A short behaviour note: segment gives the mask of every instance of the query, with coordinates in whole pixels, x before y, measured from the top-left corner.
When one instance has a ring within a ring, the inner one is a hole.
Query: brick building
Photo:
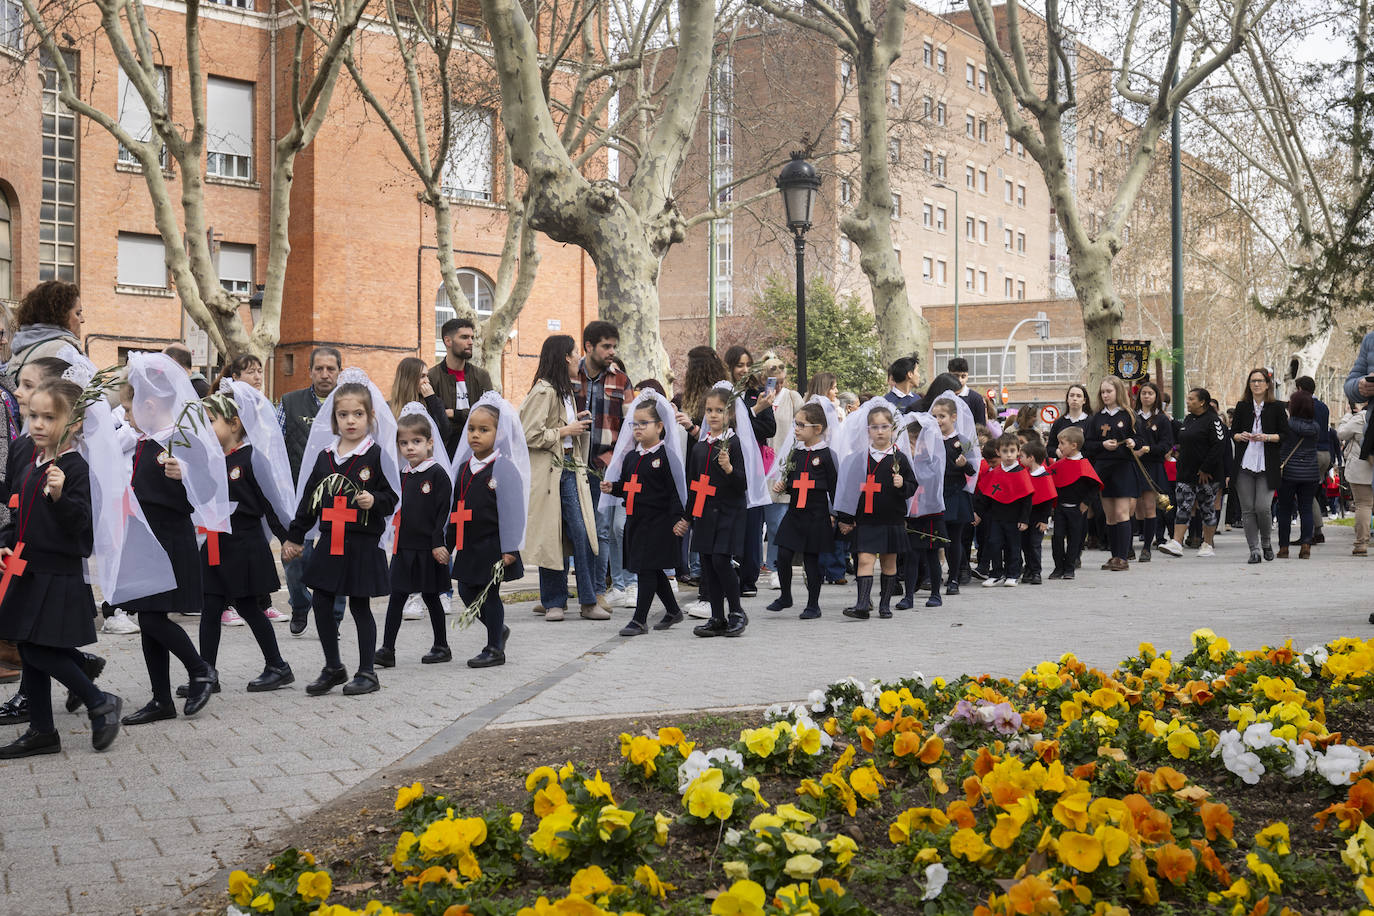
[[[185,318],[163,263],[163,250],[141,170],[106,130],[75,117],[57,102],[55,71],[26,46],[28,27],[10,28],[10,17],[23,15],[15,0],[0,0],[0,65],[11,73],[0,93],[0,122],[6,125],[0,156],[0,297],[12,303],[38,281],[56,276],[81,284],[85,318],[82,343],[97,365],[111,364],[129,349],[153,349],[183,339],[204,355],[204,336]],[[347,365],[361,365],[386,390],[396,363],[405,356],[436,357],[438,324],[451,314],[440,292],[431,212],[416,199],[419,186],[390,136],[354,90],[345,71],[339,78],[326,123],[296,163],[280,343],[269,367],[268,384],[277,393],[308,384],[305,361],[313,345],[339,346]],[[202,4],[200,11],[209,157],[204,186],[222,282],[244,301],[243,314],[251,322],[248,299],[267,268],[270,165],[274,138],[287,122],[291,29],[249,0]],[[470,106],[463,142],[456,142],[446,179],[453,202],[455,249],[465,291],[479,308],[488,300],[500,259],[504,228],[498,115],[489,104]],[[541,239],[539,277],[507,347],[502,376],[504,390],[518,398],[529,388],[542,339],[553,331],[576,333],[596,312],[594,267],[581,249]],[[136,91],[129,87],[105,40],[90,30],[72,44],[68,58],[90,102],[135,130],[149,121]],[[166,59],[170,111],[190,111],[182,13],[174,6],[146,8]],[[366,23],[358,33],[359,57],[370,79],[380,83],[400,77],[390,34]],[[174,201],[181,193],[178,174],[165,171]]]

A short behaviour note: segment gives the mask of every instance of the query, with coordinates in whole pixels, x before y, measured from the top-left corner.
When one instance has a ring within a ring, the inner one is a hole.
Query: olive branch
[[[577,473],[587,473],[598,479],[604,479],[604,472],[603,472],[572,456],[564,456],[556,460],[556,466],[563,470],[570,471]]]
[[[90,406],[106,396],[112,390],[122,383],[122,367],[116,365],[97,371],[90,379],[73,405],[69,416],[58,438],[56,452],[60,454],[66,443],[83,421]]]
[[[453,625],[460,628],[466,628],[479,618],[481,610],[493,589],[498,589],[504,580],[506,568],[503,557],[497,559],[492,568],[492,576],[482,590],[473,600],[467,603],[462,613],[458,616]]]
[[[340,473],[331,473],[323,478],[311,493],[308,505],[312,513],[318,512],[322,507],[326,498],[331,499],[341,494],[351,497],[363,491],[355,482]],[[365,526],[368,522],[368,510],[359,508],[359,524]]]

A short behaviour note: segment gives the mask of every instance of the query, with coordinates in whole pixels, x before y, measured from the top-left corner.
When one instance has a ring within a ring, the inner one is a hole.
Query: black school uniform
[[[66,475],[60,500],[53,501],[43,494],[46,461],[40,465],[29,459],[10,482],[18,501],[0,534],[0,546],[14,549],[22,542],[19,558],[26,564],[21,573],[11,577],[0,608],[0,638],[54,648],[74,648],[96,642],[94,618],[96,611],[91,589],[84,579],[83,562],[93,551],[93,525],[88,464],[76,451],[68,451],[56,458],[56,466]]]
[[[660,442],[654,449],[641,453],[638,448],[630,450],[622,460],[619,480],[611,484],[611,494],[625,500],[626,521],[624,530],[623,567],[630,572],[651,572],[674,566],[681,549],[680,539],[672,530],[677,522],[687,517],[674,480],[665,445]],[[640,489],[627,492],[626,485],[633,479]]]
[[[700,440],[692,450],[687,471],[688,495],[688,513],[692,521],[691,550],[702,555],[717,554],[740,556],[744,553],[747,481],[744,461],[738,437],[731,435],[723,440]],[[722,447],[727,447],[732,470],[728,475],[719,465],[719,454]],[[700,479],[704,473],[708,478],[706,488],[700,488]]]
[[[976,452],[965,452],[956,434],[943,439],[946,456],[943,482],[944,520],[947,525],[972,524],[972,495],[965,488],[969,478],[976,474],[979,458]],[[965,459],[965,464],[959,467],[957,460],[961,454]]]
[[[229,532],[207,534],[205,543],[201,545],[202,574],[205,595],[221,597],[227,605],[251,598],[259,603],[281,587],[268,537],[263,527],[264,520],[278,540],[285,540],[288,532],[256,479],[252,462],[253,447],[246,443],[225,456],[230,501],[235,504]]]
[[[472,460],[459,467],[453,493],[453,507],[460,499],[472,516],[464,522],[462,548],[457,547],[457,526],[450,521],[446,529],[446,543],[453,555],[452,578],[463,585],[480,589],[491,581],[495,563],[502,559],[496,466],[502,459],[476,463],[478,468],[474,473]],[[515,553],[515,562],[505,568],[504,580],[514,580],[524,577],[524,568],[519,554]],[[508,485],[519,486],[516,479]]]
[[[978,491],[974,498],[975,513],[987,524],[985,541],[980,547],[980,565],[986,550],[991,563],[991,573],[996,578],[1017,578],[1022,570],[1019,524],[1029,524],[1032,506],[1033,484],[1026,469],[1018,465],[1008,470],[997,463],[983,468],[978,481]]]
[[[380,446],[370,440],[358,451],[339,460],[331,447],[320,452],[308,476],[301,503],[287,537],[292,542],[301,544],[312,527],[318,522],[320,533],[309,563],[303,573],[302,582],[306,587],[335,595],[378,597],[391,594],[386,555],[380,550],[380,538],[398,500],[383,471]],[[343,519],[342,551],[333,553],[335,522],[326,518],[336,504],[334,497],[323,497],[315,509],[311,510],[311,497],[324,479],[332,474],[339,474],[374,496],[374,505],[368,510],[357,509],[350,497],[344,507],[356,513],[351,520]]]
[[[777,546],[797,554],[819,554],[831,551],[834,546],[834,532],[831,516],[838,476],[838,472],[832,451],[824,445],[809,449],[798,446],[792,451],[790,471],[784,480],[789,496],[789,505],[775,536]],[[803,474],[806,482],[815,485],[807,490],[796,485],[803,480]]]
[[[1113,414],[1101,409],[1089,419],[1083,453],[1092,463],[1103,484],[1101,495],[1105,498],[1138,498],[1144,485],[1130,450],[1125,443],[1127,439],[1134,439],[1138,447],[1149,442],[1146,434],[1141,431],[1132,411],[1118,408]],[[1103,444],[1107,439],[1115,439],[1119,446],[1113,450],[1107,449]]]
[[[854,525],[854,550],[859,553],[886,554],[906,554],[908,541],[906,531],[907,506],[918,485],[908,459],[899,449],[894,449],[878,458],[874,457],[871,449],[867,449],[859,466],[878,486],[879,490],[866,493],[860,490],[854,516],[838,515],[840,520]],[[896,487],[893,482],[894,471],[902,476],[902,487]]]
[[[26,464],[32,462],[34,451],[32,439],[26,434],[22,434],[11,442],[6,461],[6,471],[4,480],[0,482],[0,499],[12,510],[15,506],[15,500],[17,493],[17,482]]]
[[[437,594],[449,590],[449,571],[446,565],[434,560],[433,548],[445,546],[450,513],[452,509],[452,487],[445,469],[431,459],[429,465],[420,470],[402,469],[399,530],[393,543],[393,554],[390,565],[390,587],[392,593],[411,594]]]
[[[1148,447],[1149,451],[1140,457],[1141,463],[1158,491],[1168,493],[1172,490],[1173,482],[1168,479],[1165,467],[1165,461],[1174,447],[1175,439],[1173,421],[1157,409],[1148,419],[1137,413],[1137,428],[1148,435],[1144,438],[1149,441],[1138,440],[1138,444]],[[1149,487],[1147,483],[1142,490],[1143,495]]]
[[[165,465],[171,459],[164,448],[154,439],[145,436],[139,439],[134,448],[131,484],[150,529],[167,555],[177,584],[171,590],[120,602],[127,613],[164,613],[198,611],[202,609],[204,596],[200,552],[192,517],[193,507],[189,501],[183,481],[166,477]]]

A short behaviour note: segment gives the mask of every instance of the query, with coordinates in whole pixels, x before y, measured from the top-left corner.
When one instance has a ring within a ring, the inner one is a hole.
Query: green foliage
[[[840,388],[857,392],[878,390],[884,385],[885,371],[881,363],[878,331],[874,315],[863,307],[856,294],[838,298],[834,289],[820,276],[809,282],[806,294],[807,341],[806,356],[808,373],[831,372],[838,378]],[[752,309],[764,327],[764,346],[777,350],[787,363],[789,376],[797,387],[804,389],[805,380],[796,379],[795,358],[787,359],[786,353],[796,354],[796,301],[794,284],[782,275],[769,276],[762,294],[752,302]]]

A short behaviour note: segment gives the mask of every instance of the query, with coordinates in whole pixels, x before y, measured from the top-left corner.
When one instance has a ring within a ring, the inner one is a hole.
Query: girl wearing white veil
[[[905,571],[905,596],[897,605],[897,609],[909,609],[914,606],[916,587],[924,572],[928,575],[931,592],[925,607],[938,607],[942,605],[940,594],[943,581],[940,567],[939,548],[948,539],[944,523],[944,500],[943,491],[946,455],[937,421],[930,414],[915,412],[904,415],[902,435],[911,446],[910,458],[918,489],[909,503],[907,529],[909,551]]]
[[[197,535],[229,531],[230,502],[223,450],[185,370],[163,353],[134,353],[128,359],[128,379],[133,395],[127,417],[140,436],[134,447],[130,485],[173,572],[175,584],[171,589],[156,592],[126,588],[126,580],[146,578],[145,563],[162,563],[157,551],[133,554],[134,541],[124,542],[115,590],[125,611],[138,615],[144,657],[154,696],[148,704],[122,721],[128,726],[175,718],[168,657],[174,654],[186,668],[189,681],[184,711],[189,717],[205,707],[218,680],[217,673],[199,654],[184,630],[168,619],[172,612],[202,611],[204,595]]]
[[[467,609],[460,621],[465,625],[475,617],[482,621],[488,634],[484,649],[466,663],[471,669],[503,665],[509,629],[504,623],[504,606],[499,594],[501,581],[521,579],[525,573],[520,555],[525,543],[531,475],[528,449],[519,413],[496,392],[486,392],[470,410],[455,453],[454,495],[447,542],[454,555],[452,575]]]
[[[781,595],[766,607],[771,611],[779,611],[792,607],[791,585],[793,560],[796,554],[802,554],[807,586],[807,602],[800,619],[820,618],[819,593],[822,582],[820,555],[834,549],[832,506],[839,471],[829,442],[837,437],[836,413],[828,398],[816,395],[798,409],[777,460],[769,474],[770,488],[779,495],[788,495],[787,509],[775,533],[777,562],[776,567]]]
[[[884,619],[892,617],[889,604],[896,577],[897,560],[908,551],[905,527],[908,500],[916,493],[917,483],[911,467],[909,438],[900,434],[892,405],[883,398],[872,398],[847,417],[840,433],[846,455],[840,464],[835,506],[841,534],[854,533],[854,550],[858,554],[856,566],[857,599],[855,605],[842,611],[848,617],[865,620],[870,617],[874,567],[880,564],[881,580],[879,616]]]
[[[302,583],[312,590],[312,607],[326,662],[319,677],[305,689],[310,696],[323,695],[342,683],[345,695],[367,694],[380,689],[374,666],[376,630],[369,599],[390,594],[386,547],[390,547],[391,518],[399,501],[400,486],[396,442],[396,423],[381,392],[360,369],[346,369],[314,419],[302,460],[296,514],[281,552],[284,563],[299,557],[304,539],[318,526],[321,536],[302,575]],[[347,596],[358,634],[360,664],[351,682],[339,654],[338,628],[332,611],[336,595]]]
[[[646,389],[626,413],[601,491],[625,502],[626,519],[623,554],[623,568],[638,575],[636,606],[632,620],[619,632],[622,637],[647,634],[647,614],[656,594],[665,606],[665,616],[653,625],[655,630],[665,630],[684,619],[663,566],[681,554],[681,536],[687,532],[685,469],[681,443],[675,424],[675,410],[662,394]]]
[[[944,486],[944,524],[948,541],[945,545],[945,559],[948,571],[945,595],[958,595],[965,562],[965,545],[973,523],[972,493],[976,487],[980,457],[973,415],[966,402],[955,394],[947,392],[936,397],[931,408],[931,414],[939,425],[945,451]]]

